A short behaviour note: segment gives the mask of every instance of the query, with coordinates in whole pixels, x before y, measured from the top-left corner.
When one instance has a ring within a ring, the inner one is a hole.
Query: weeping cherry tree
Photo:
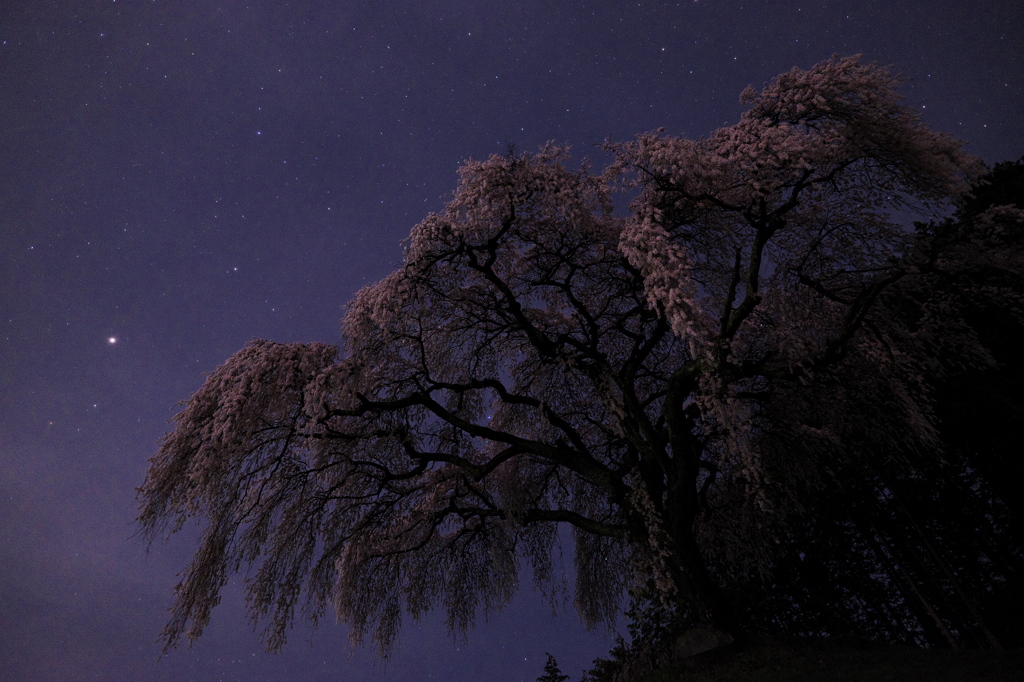
[[[466,162],[447,208],[412,228],[399,270],[359,292],[346,310],[341,346],[253,341],[212,373],[175,419],[140,488],[141,524],[151,538],[178,530],[191,517],[206,523],[200,544],[178,587],[165,643],[199,637],[230,575],[246,568],[248,605],[272,649],[283,645],[289,626],[298,616],[316,621],[332,610],[358,643],[367,633],[386,656],[404,618],[442,610],[453,633],[470,629],[477,614],[506,605],[526,564],[539,588],[553,598],[564,589],[554,551],[564,525],[574,536],[575,606],[587,624],[614,622],[626,589],[648,584],[682,624],[730,628],[729,576],[770,571],[772,549],[807,491],[831,484],[832,464],[887,449],[892,458],[934,446],[935,431],[920,363],[896,347],[894,324],[877,302],[922,268],[912,235],[894,215],[939,213],[966,188],[981,166],[955,140],[927,129],[896,93],[901,80],[887,69],[836,56],[807,70],[795,69],[742,96],[749,107],[738,123],[697,141],[655,132],[607,148],[614,160],[601,174],[570,168],[563,147]],[[613,212],[612,197],[624,189],[634,197],[628,212]]]

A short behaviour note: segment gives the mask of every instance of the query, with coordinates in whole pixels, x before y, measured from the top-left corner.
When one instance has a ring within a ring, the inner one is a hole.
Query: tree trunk
[[[735,626],[733,611],[724,590],[712,577],[691,529],[688,537],[680,539],[680,587],[682,594],[692,607],[694,625],[715,627],[731,634]]]
[[[687,625],[719,628],[730,635],[734,627],[734,615],[724,592],[711,575],[705,558],[696,539],[694,529],[699,510],[699,473],[704,444],[695,434],[696,425],[684,406],[686,400],[697,388],[701,368],[698,362],[691,362],[677,371],[669,382],[663,409],[672,455],[670,465],[664,473],[667,486],[664,514],[665,527],[671,542],[673,579],[678,591],[676,597],[679,615]]]

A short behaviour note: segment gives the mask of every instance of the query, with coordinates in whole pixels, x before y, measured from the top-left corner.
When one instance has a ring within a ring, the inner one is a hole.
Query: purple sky
[[[0,678],[15,680],[369,680],[534,681],[549,650],[573,678],[613,644],[609,632],[585,633],[571,610],[554,619],[526,582],[513,605],[454,643],[437,617],[405,629],[393,661],[382,671],[367,649],[350,654],[343,626],[296,627],[283,655],[264,654],[241,606],[237,581],[230,587],[205,636],[191,649],[177,649],[158,662],[158,638],[194,533],[151,548],[134,536],[135,490],[178,402],[198,388],[204,375],[255,336],[281,341],[337,341],[342,307],[358,288],[387,274],[400,258],[400,240],[454,189],[459,161],[503,151],[508,141],[527,151],[552,138],[601,161],[594,144],[663,126],[670,132],[700,137],[738,118],[738,93],[796,65],[807,67],[838,52],[894,65],[911,79],[903,93],[931,126],[959,137],[990,163],[1023,155],[1024,6],[1017,0],[897,0],[737,1],[376,0],[372,2],[164,0],[6,0],[0,4],[0,639]]]

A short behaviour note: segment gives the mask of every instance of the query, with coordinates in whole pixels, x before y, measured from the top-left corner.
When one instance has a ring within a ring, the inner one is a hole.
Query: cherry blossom
[[[399,270],[357,293],[344,315],[342,347],[253,341],[216,370],[179,413],[140,490],[142,524],[152,538],[194,516],[207,520],[202,542],[180,584],[165,641],[199,637],[230,574],[249,566],[248,602],[271,648],[281,647],[297,609],[315,622],[331,607],[358,643],[368,633],[383,655],[390,649],[403,618],[440,608],[455,633],[471,627],[478,613],[502,607],[516,590],[522,564],[529,563],[537,586],[554,600],[564,587],[552,557],[561,523],[574,533],[575,604],[586,623],[614,622],[625,590],[650,580],[683,622],[728,628],[730,608],[724,584],[730,574],[770,570],[770,553],[804,487],[829,485],[830,459],[860,457],[884,444],[897,451],[932,447],[935,439],[920,348],[926,341],[897,324],[892,301],[946,261],[994,259],[992,266],[1017,268],[1018,260],[976,247],[1018,218],[1010,209],[996,209],[931,253],[896,217],[899,210],[939,216],[969,186],[981,167],[954,139],[931,131],[899,99],[895,74],[855,58],[833,58],[806,70],[795,69],[742,96],[749,108],[738,123],[695,141],[654,132],[608,147],[615,159],[601,175],[569,167],[569,149],[556,147],[465,162],[451,203],[412,229]],[[612,195],[623,186],[635,194],[627,216],[613,212]]]

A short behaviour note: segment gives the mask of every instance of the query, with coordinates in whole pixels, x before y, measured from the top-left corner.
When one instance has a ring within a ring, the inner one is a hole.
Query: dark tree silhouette
[[[750,107],[738,123],[697,142],[654,133],[609,148],[616,160],[602,175],[566,169],[563,149],[466,162],[452,202],[411,231],[402,268],[356,295],[343,321],[344,347],[253,341],[214,372],[176,418],[140,489],[141,523],[152,538],[194,516],[208,520],[200,546],[179,587],[166,642],[199,636],[231,572],[253,565],[247,591],[254,618],[268,617],[267,645],[280,647],[298,606],[315,622],[331,606],[358,642],[369,631],[385,655],[406,612],[414,617],[439,606],[456,632],[472,626],[477,611],[502,607],[516,590],[521,561],[550,595],[557,588],[551,557],[559,523],[571,526],[575,537],[576,606],[587,624],[613,621],[626,588],[649,584],[664,610],[683,625],[729,629],[736,612],[727,587],[752,573],[769,574],[775,546],[805,503],[869,464],[904,470],[938,445],[922,348],[940,342],[973,349],[971,335],[930,324],[927,314],[913,331],[887,302],[896,288],[926,287],[928,270],[945,259],[987,259],[979,244],[1020,217],[1010,209],[984,212],[964,234],[916,239],[893,216],[896,209],[941,212],[981,170],[958,142],[927,129],[896,95],[897,76],[854,58],[833,58],[806,71],[795,69],[743,97]],[[632,188],[635,198],[627,218],[612,213],[614,187]]]
[[[919,272],[888,291],[881,305],[890,319],[899,321],[904,339],[895,347],[918,356],[925,365],[942,457],[924,452],[901,466],[893,466],[884,453],[861,462],[840,462],[837,478],[842,481],[809,505],[803,518],[792,522],[785,551],[776,558],[777,580],[766,585],[752,584],[745,600],[758,625],[794,634],[849,635],[932,646],[1000,648],[1021,643],[1023,633],[1015,607],[1024,596],[1024,550],[1020,490],[1024,483],[1017,434],[1024,412],[1018,389],[1024,379],[1020,350],[1024,335],[1020,296],[1024,288],[1021,267],[1024,227],[1018,211],[1024,207],[1024,162],[999,164],[973,187],[950,220],[918,226],[916,250]],[[906,341],[917,338],[929,342],[915,347]]]
[[[537,678],[537,682],[566,682],[571,677],[562,673],[558,666],[555,658],[550,653],[546,653],[547,659],[544,669],[544,675]]]

